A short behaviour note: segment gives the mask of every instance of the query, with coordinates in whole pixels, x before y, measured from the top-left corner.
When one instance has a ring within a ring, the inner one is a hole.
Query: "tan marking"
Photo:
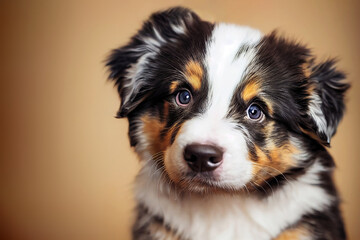
[[[274,126],[275,122],[273,121],[268,121],[268,122],[264,129],[266,137],[266,139],[270,139],[272,134],[273,134]]]
[[[276,237],[274,240],[296,240],[307,239],[308,236],[309,238],[309,232],[305,227],[301,226],[299,227],[286,230]]]
[[[262,97],[261,99],[264,101],[267,106],[269,114],[272,115],[273,115],[273,103],[268,99]]]
[[[300,128],[300,129],[303,133],[307,135],[321,144],[325,146],[329,146],[330,145],[327,141],[323,140],[315,133],[309,130],[306,130],[301,127]]]
[[[250,80],[250,82],[246,85],[241,94],[244,101],[249,101],[253,98],[259,93],[260,89],[260,84],[255,80]]]
[[[268,160],[268,159],[265,153],[256,145],[255,144],[256,161],[255,165],[253,167],[252,172],[254,177],[253,177],[256,181],[256,176],[260,177],[259,174],[259,173],[264,167],[267,164]]]
[[[260,77],[254,76],[250,78],[242,91],[241,95],[244,101],[248,102],[259,94],[261,90],[261,84],[259,80],[259,78]],[[260,96],[261,100],[264,101],[267,106],[269,114],[272,115],[273,115],[273,102],[269,99],[265,98],[264,96]]]
[[[200,63],[191,60],[186,64],[185,69],[185,75],[187,79],[192,86],[194,90],[199,90],[201,86],[201,81],[203,77],[203,70],[200,64]]]
[[[175,233],[169,230],[164,226],[158,223],[153,223],[149,226],[149,230],[151,238],[151,239],[162,240],[178,240],[180,239],[178,235]]]
[[[148,149],[152,155],[154,155],[160,152],[161,152],[164,147],[164,142],[160,140],[160,134],[165,125],[165,123],[161,123],[159,120],[149,116],[143,116],[141,119],[143,123],[143,131],[146,137],[149,144]]]
[[[295,165],[294,158],[293,160],[293,155],[299,152],[295,146],[290,143],[283,145],[279,148],[275,146],[271,147],[270,148],[270,157],[275,166],[278,166],[280,171],[284,171],[288,169],[290,167]]]
[[[253,163],[253,167],[252,171],[253,177],[251,181],[257,184],[261,184],[266,181],[266,180],[283,173],[291,167],[296,165],[293,155],[299,153],[299,151],[293,144],[289,142],[280,147],[275,146],[274,142],[267,142],[266,146],[262,150],[259,146],[255,145],[256,160],[249,152],[249,158]],[[265,128],[265,133],[267,139],[271,138],[271,134],[273,130],[273,123],[269,123]]]
[[[145,115],[140,118],[142,122],[142,130],[146,139],[148,144],[147,149],[153,156],[157,157],[162,156],[167,148],[171,143],[171,136],[177,129],[181,129],[182,125],[180,124],[175,124],[169,128],[166,128],[166,123],[168,118],[169,112],[169,103],[165,101],[163,108],[163,117],[164,121],[160,121],[159,117],[149,116],[151,115]],[[165,130],[165,134],[161,134],[164,132]]]
[[[169,103],[168,102],[164,102],[163,111],[163,119],[166,120],[168,119],[169,111]]]
[[[305,62],[305,63],[301,65],[302,70],[306,78],[310,78],[310,77],[312,73],[311,68],[311,64],[309,62]]]
[[[165,135],[161,137],[161,134],[165,127],[169,112],[169,103],[165,101],[163,108],[163,116],[164,121],[162,122],[156,117],[145,115],[141,117],[141,120],[143,124],[143,132],[149,144],[148,147],[148,151],[153,155],[158,154],[164,151],[170,143],[170,138],[172,133],[174,129],[170,128]]]
[[[172,83],[171,81],[170,88],[170,92],[173,93],[174,93],[176,89],[177,89],[180,82],[178,81],[173,81]]]
[[[316,89],[316,88],[315,84],[309,84],[307,89],[306,91],[308,95],[308,98],[312,98],[314,93],[315,93]]]

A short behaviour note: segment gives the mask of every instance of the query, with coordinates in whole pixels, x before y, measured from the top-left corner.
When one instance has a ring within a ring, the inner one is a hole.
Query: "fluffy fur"
[[[153,14],[128,44],[113,51],[107,61],[111,78],[117,86],[121,101],[118,117],[127,117],[129,124],[129,136],[131,145],[139,156],[141,164],[141,170],[136,179],[135,195],[137,202],[137,217],[133,227],[133,239],[254,239],[259,240],[280,239],[346,239],[342,218],[339,209],[339,198],[332,179],[333,161],[327,150],[344,110],[344,95],[349,86],[343,82],[344,74],[336,69],[334,59],[317,63],[309,49],[299,43],[282,38],[275,32],[265,35],[249,27],[202,21],[193,11],[178,7]],[[208,162],[212,170],[200,170],[192,166],[194,159],[188,159],[184,153],[188,145],[214,146],[222,155],[218,166]],[[188,103],[179,103],[179,94],[185,92],[190,99]],[[250,112],[255,105],[255,112]]]

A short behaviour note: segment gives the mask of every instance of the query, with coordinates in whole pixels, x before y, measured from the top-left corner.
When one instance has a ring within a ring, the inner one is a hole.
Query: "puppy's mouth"
[[[205,193],[223,191],[227,191],[228,188],[222,184],[219,173],[216,171],[195,171],[189,168],[184,171],[174,172],[165,170],[167,174],[173,183],[183,191],[195,193]]]
[[[179,186],[184,190],[192,192],[207,192],[222,188],[218,180],[214,177],[212,173],[202,173],[190,172],[184,175],[178,183]]]
[[[185,191],[197,194],[233,194],[246,193],[248,190],[245,188],[247,187],[235,188],[232,186],[225,184],[218,178],[214,172],[187,172],[181,179],[180,181],[176,183],[183,191]]]
[[[183,179],[183,181],[188,181],[193,184],[198,184],[203,186],[214,187],[219,184],[219,179],[215,176],[214,172],[195,172],[191,171],[186,173]]]
[[[207,171],[197,172],[189,168],[183,172],[178,172],[178,175],[175,177],[167,172],[169,176],[173,183],[183,191],[198,194],[210,194],[219,193],[224,194],[245,192],[246,189],[242,187],[239,188],[228,183],[224,182],[221,176],[221,165],[218,169],[211,171]]]

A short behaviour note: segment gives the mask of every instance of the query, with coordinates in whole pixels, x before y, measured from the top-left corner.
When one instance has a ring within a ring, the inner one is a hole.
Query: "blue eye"
[[[191,93],[187,90],[181,90],[177,93],[176,98],[176,103],[180,106],[185,106],[189,104],[191,100]]]
[[[254,104],[252,104],[252,106],[251,104],[247,110],[247,114],[249,118],[253,120],[257,120],[261,118],[263,115],[263,113],[258,105]]]

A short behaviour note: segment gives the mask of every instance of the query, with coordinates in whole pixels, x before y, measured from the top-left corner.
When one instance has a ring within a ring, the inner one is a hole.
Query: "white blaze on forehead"
[[[245,139],[242,132],[236,129],[236,124],[230,119],[225,118],[229,108],[230,103],[236,88],[246,74],[246,69],[254,58],[256,53],[254,48],[261,39],[261,35],[259,31],[246,27],[224,24],[217,24],[214,29],[212,35],[207,44],[205,60],[209,82],[209,103],[206,111],[203,115],[195,117],[186,121],[182,126],[174,142],[165,154],[165,168],[170,172],[181,174],[188,171],[188,167],[183,158],[184,148],[188,145],[193,143],[202,144],[213,144],[222,148],[224,152],[221,166],[214,171],[217,176],[217,181],[212,184],[237,189],[241,188],[252,178],[252,164],[247,158],[248,152]],[[241,48],[245,50],[241,54],[237,54]]]
[[[222,23],[215,26],[211,39],[207,47],[206,64],[210,86],[210,105],[208,111],[209,115],[211,113],[221,117],[225,116],[228,110],[234,91],[245,75],[247,68],[255,56],[255,51],[254,46],[260,41],[262,34],[257,30],[247,27]],[[238,56],[235,57],[239,49],[245,46],[249,46],[249,49]]]

